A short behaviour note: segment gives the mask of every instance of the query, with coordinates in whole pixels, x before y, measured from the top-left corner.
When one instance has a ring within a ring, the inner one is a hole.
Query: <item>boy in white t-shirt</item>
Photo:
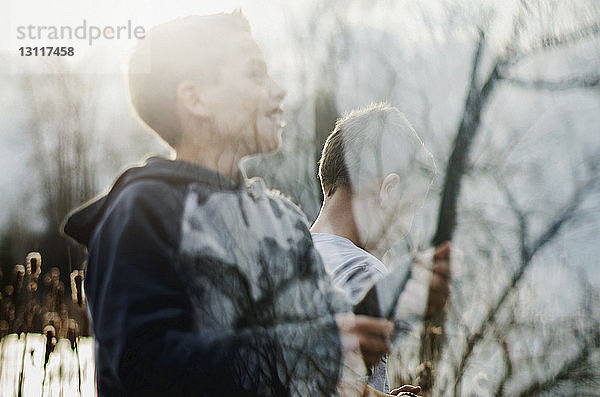
[[[436,172],[434,159],[410,124],[399,110],[382,102],[352,112],[337,122],[335,128],[326,141],[320,161],[319,175],[324,195],[324,202],[319,215],[311,229],[315,246],[322,257],[327,271],[332,277],[335,284],[345,290],[353,302],[357,302],[370,286],[386,274],[387,269],[380,259],[392,245],[407,234],[411,227],[415,211],[422,205]],[[434,264],[427,298],[426,315],[430,315],[442,309],[447,299],[449,290],[449,242],[440,247],[433,258]],[[376,389],[385,392],[389,391],[386,367],[386,356],[373,369],[368,383]]]

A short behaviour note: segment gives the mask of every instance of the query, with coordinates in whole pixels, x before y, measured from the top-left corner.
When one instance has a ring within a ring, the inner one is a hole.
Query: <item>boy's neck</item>
[[[326,197],[320,212],[314,223],[310,229],[312,233],[324,233],[337,235],[348,239],[361,248],[358,230],[355,222],[352,205],[352,198],[350,192],[344,188],[338,188],[332,196]]]
[[[182,145],[176,149],[176,159],[199,165],[211,169],[232,180],[237,180],[241,177],[241,172],[239,164],[243,156],[231,148],[219,149],[206,145],[204,150],[198,150],[198,147]]]

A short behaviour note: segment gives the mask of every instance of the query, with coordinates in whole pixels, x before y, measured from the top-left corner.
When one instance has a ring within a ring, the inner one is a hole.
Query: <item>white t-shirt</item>
[[[313,242],[315,247],[321,256],[326,270],[332,278],[335,285],[343,289],[351,298],[352,303],[356,304],[367,290],[387,273],[387,268],[381,261],[366,251],[360,248],[348,239],[337,235],[322,233],[312,233]],[[373,368],[367,383],[376,389],[383,392],[389,392],[389,386],[386,367],[387,356],[383,356],[380,363]]]
[[[387,272],[386,266],[378,259],[366,251],[360,248],[348,239],[337,235],[322,233],[312,233],[314,245],[324,261],[325,268],[332,278],[335,285],[344,289],[351,298],[353,305],[357,303],[370,286],[383,277]]]

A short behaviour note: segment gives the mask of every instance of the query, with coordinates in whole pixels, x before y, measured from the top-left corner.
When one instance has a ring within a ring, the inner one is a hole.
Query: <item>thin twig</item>
[[[600,76],[594,75],[579,77],[575,77],[556,81],[536,79],[532,80],[527,80],[514,77],[500,75],[499,79],[503,82],[523,88],[558,91],[581,88],[594,88],[600,86]]]

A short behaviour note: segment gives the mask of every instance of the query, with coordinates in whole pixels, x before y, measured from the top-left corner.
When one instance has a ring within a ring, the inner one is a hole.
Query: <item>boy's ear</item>
[[[379,195],[380,202],[383,207],[395,204],[399,200],[400,194],[400,179],[399,175],[395,173],[391,173],[386,176],[383,181],[380,188]]]
[[[184,80],[177,85],[176,92],[176,103],[184,108],[189,112],[199,117],[205,118],[208,117],[209,113],[200,91],[197,83],[188,80]]]

